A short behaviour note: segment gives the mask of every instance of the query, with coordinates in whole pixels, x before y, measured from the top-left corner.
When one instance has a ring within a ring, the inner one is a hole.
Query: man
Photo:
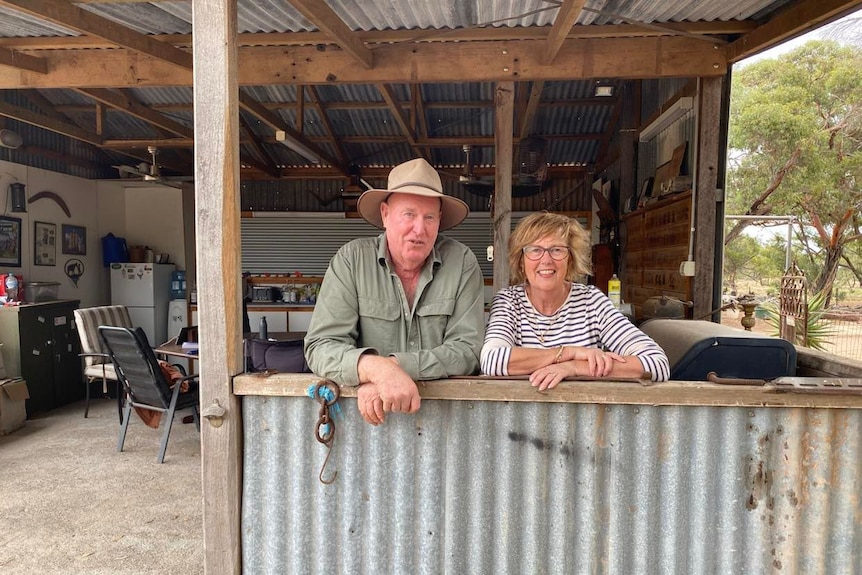
[[[421,405],[416,381],[477,373],[483,337],[484,314],[483,279],[474,253],[461,243],[437,234],[460,224],[470,211],[463,201],[443,194],[439,173],[422,158],[398,165],[390,172],[387,190],[366,190],[358,200],[357,210],[366,221],[385,232],[375,238],[360,238],[343,245],[332,259],[321,286],[304,345],[307,362],[314,373],[344,386],[357,386],[357,404],[362,417],[373,426],[382,423],[387,412],[415,413]]]

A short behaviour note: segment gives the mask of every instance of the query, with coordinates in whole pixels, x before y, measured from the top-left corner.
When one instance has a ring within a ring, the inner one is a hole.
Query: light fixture
[[[285,131],[281,130],[277,130],[275,135],[277,141],[305,158],[312,163],[317,164],[321,164],[321,159],[319,155],[301,142],[287,135]]]
[[[2,129],[0,132],[0,147],[15,149],[19,148],[23,143],[22,137],[17,133],[7,129]]]
[[[595,97],[609,97],[613,96],[614,87],[611,85],[597,85],[595,88]]]
[[[693,108],[693,97],[681,97],[653,121],[640,131],[639,140],[641,142],[649,141],[671,125],[687,113]]]

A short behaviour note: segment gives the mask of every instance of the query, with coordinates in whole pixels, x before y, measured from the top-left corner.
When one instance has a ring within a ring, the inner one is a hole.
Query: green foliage
[[[826,41],[812,41],[776,59],[764,60],[743,68],[733,79],[729,136],[731,155],[728,165],[726,210],[728,214],[747,214],[757,199],[773,186],[775,190],[766,200],[759,213],[797,216],[806,232],[808,253],[817,266],[812,277],[827,277],[827,248],[852,259],[857,268],[862,268],[859,250],[849,248],[861,238],[858,221],[847,224],[842,219],[848,212],[858,214],[862,208],[862,49]],[[815,215],[819,218],[822,235],[814,231]],[[837,265],[835,257],[828,265]]]
[[[825,306],[826,300],[826,293],[822,291],[811,297],[808,301],[807,338],[803,338],[802,330],[797,330],[795,344],[819,350],[826,351],[825,346],[831,343],[829,338],[834,336],[835,332],[828,323],[828,321],[823,317],[827,310]],[[776,337],[780,335],[780,318],[778,304],[772,301],[761,305],[766,315],[765,320],[774,331],[770,334]]]

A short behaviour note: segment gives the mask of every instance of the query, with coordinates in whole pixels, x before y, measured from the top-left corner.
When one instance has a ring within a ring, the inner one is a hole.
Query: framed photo
[[[34,221],[34,265],[41,266],[52,266],[56,265],[56,224]]]
[[[11,267],[21,267],[21,230],[22,220],[18,218],[4,216],[0,216],[0,265]]]
[[[61,228],[62,234],[62,254],[81,255],[86,255],[86,228],[82,226],[69,225],[63,224]]]

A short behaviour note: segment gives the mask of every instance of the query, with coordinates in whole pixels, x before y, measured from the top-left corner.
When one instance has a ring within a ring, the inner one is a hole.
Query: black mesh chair
[[[130,328],[99,326],[99,333],[114,364],[119,380],[123,385],[127,397],[117,447],[122,452],[132,407],[161,412],[164,428],[157,460],[159,464],[163,462],[176,410],[191,408],[197,430],[200,431],[199,414],[199,391],[197,375],[190,375],[174,383],[173,390],[165,377],[145,334],[141,328]],[[180,393],[181,384],[187,380],[189,384],[188,392]]]

